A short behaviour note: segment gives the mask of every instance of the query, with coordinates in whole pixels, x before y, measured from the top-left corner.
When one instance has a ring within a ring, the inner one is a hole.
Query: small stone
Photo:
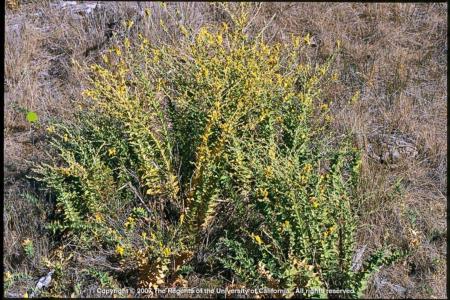
[[[397,149],[393,149],[391,153],[391,159],[392,163],[397,163],[400,159],[400,154],[398,150]]]

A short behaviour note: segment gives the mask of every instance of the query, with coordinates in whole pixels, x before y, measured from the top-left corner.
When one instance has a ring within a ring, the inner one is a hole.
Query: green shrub
[[[47,127],[51,138],[51,163],[36,166],[36,178],[44,183],[56,196],[55,219],[49,227],[56,233],[77,233],[80,248],[94,250],[106,249],[118,259],[123,270],[138,270],[140,285],[157,287],[173,282],[185,269],[203,270],[199,266],[206,263],[215,268],[229,268],[245,285],[285,288],[292,292],[296,287],[313,288],[350,288],[359,293],[369,273],[382,263],[380,259],[357,273],[351,271],[355,226],[351,203],[360,163],[358,151],[352,147],[349,139],[333,139],[328,128],[331,116],[320,96],[321,86],[331,79],[329,68],[333,58],[323,65],[301,64],[297,56],[308,43],[308,38],[293,37],[289,44],[267,44],[262,35],[250,36],[244,32],[249,20],[244,13],[233,18],[232,23],[210,28],[202,27],[197,33],[180,25],[180,46],[156,45],[141,36],[135,43],[127,39],[103,56],[103,64],[92,66],[92,86],[83,93],[85,97],[74,123],[60,122]]]

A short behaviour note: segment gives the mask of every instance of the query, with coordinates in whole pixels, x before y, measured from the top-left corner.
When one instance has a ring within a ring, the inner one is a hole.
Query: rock
[[[363,262],[362,261],[363,255],[366,249],[367,245],[363,245],[362,247],[357,250],[352,259],[352,266],[351,268],[353,272],[357,272],[361,267]]]
[[[47,288],[50,284],[52,279],[52,276],[54,272],[54,270],[51,270],[47,275],[40,278],[34,290],[30,296],[31,297],[33,297],[40,292],[43,288]]]
[[[100,4],[96,3],[77,3],[77,1],[62,1],[54,4],[54,7],[60,9],[69,10],[74,13],[81,14],[89,14],[93,12],[97,7],[100,7]]]
[[[366,151],[369,157],[381,163],[385,164],[394,165],[406,160],[414,159],[419,154],[414,140],[406,135],[401,133],[389,134],[376,133],[371,135],[367,138]]]
[[[391,159],[392,163],[397,163],[400,159],[400,154],[398,150],[394,148],[394,150],[393,148],[390,154],[391,154]]]

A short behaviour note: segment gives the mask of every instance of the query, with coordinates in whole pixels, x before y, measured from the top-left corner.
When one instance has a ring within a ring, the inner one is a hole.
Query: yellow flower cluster
[[[254,240],[255,240],[258,245],[262,245],[264,243],[260,236],[258,235],[256,235],[252,233],[252,236]]]
[[[125,252],[125,248],[123,246],[119,245],[117,245],[115,251],[115,253],[121,256],[123,256]]]

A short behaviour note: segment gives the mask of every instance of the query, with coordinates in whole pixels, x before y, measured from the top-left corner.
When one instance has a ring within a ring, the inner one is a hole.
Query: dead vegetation
[[[401,160],[395,165],[374,160],[368,155],[364,156],[360,198],[357,202],[360,220],[359,243],[368,252],[388,242],[412,252],[407,259],[383,270],[373,278],[365,296],[380,298],[402,297],[445,298],[446,294],[447,126],[447,4],[409,4],[405,3],[377,4],[343,3],[264,3],[254,5],[254,28],[260,28],[269,22],[267,36],[274,40],[287,39],[292,33],[303,36],[309,33],[313,40],[310,56],[320,61],[330,54],[338,39],[343,49],[334,66],[339,78],[326,93],[334,116],[336,131],[351,130],[361,149],[367,149],[372,135],[404,135],[413,140],[418,153],[413,158]],[[167,4],[174,16],[165,14],[155,3],[102,3],[78,9],[58,2],[12,1],[6,12],[5,65],[4,178],[4,266],[7,273],[5,295],[22,295],[46,273],[45,258],[51,255],[52,246],[42,225],[51,214],[51,198],[44,204],[35,184],[26,179],[30,161],[40,160],[45,147],[39,140],[41,128],[25,121],[25,111],[37,111],[41,124],[54,117],[70,118],[71,111],[86,83],[83,67],[97,61],[106,48],[125,35],[135,36],[138,31],[153,41],[177,43],[175,37],[161,41],[159,18],[169,21],[175,16],[194,29],[206,22],[220,22],[228,16],[217,7],[206,3],[185,3]],[[34,256],[28,258],[21,243],[26,239],[33,240]],[[153,8],[152,22],[140,22],[139,17],[149,5]],[[122,21],[136,19],[136,32],[127,32]],[[73,289],[74,295],[87,294]]]

